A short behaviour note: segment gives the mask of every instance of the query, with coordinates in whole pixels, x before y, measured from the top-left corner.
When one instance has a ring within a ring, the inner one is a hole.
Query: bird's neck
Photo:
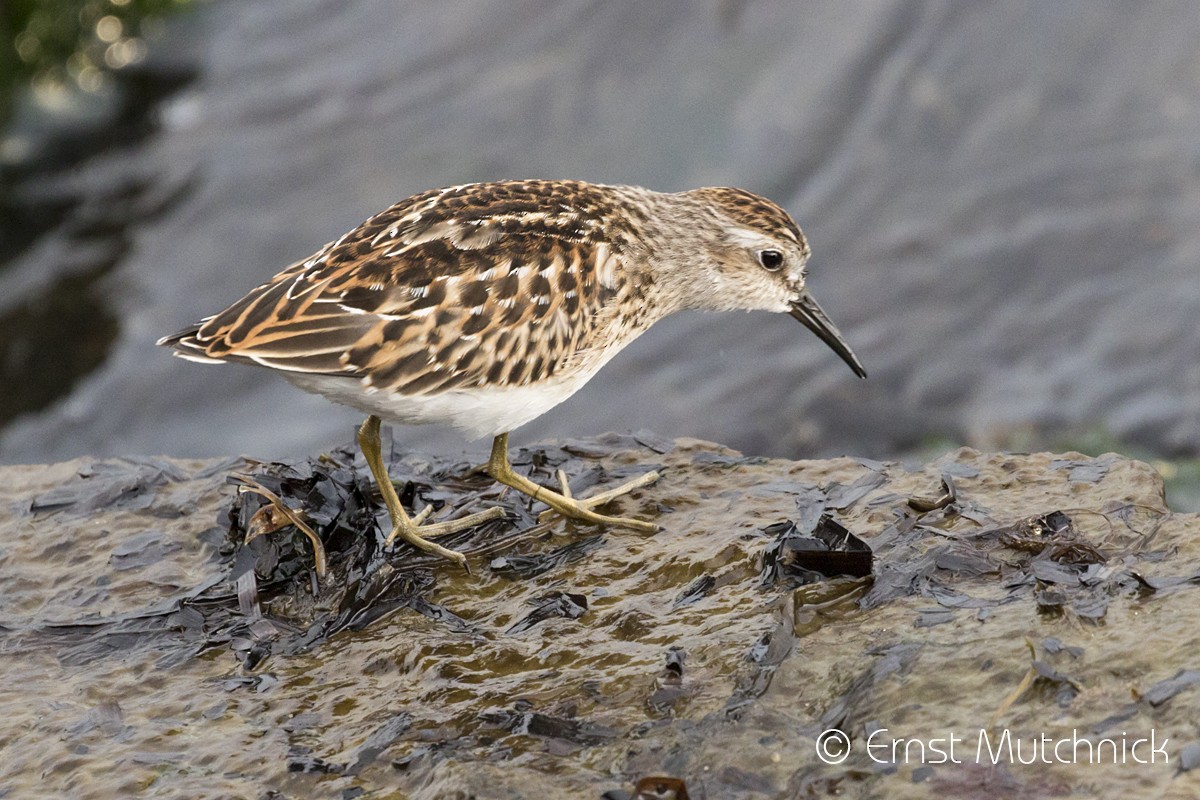
[[[709,256],[714,236],[719,227],[717,217],[711,209],[696,202],[686,194],[665,194],[629,187],[639,193],[634,200],[647,210],[647,214],[637,235],[627,235],[622,246],[626,253],[626,268],[642,286],[655,311],[656,320],[677,311],[711,307],[709,296],[716,287],[708,284],[703,276],[707,270],[697,270],[696,266]]]

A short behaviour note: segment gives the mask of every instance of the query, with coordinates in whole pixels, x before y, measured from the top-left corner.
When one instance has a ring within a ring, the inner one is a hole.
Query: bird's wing
[[[378,389],[412,395],[479,386],[520,386],[557,373],[588,349],[597,326],[609,325],[623,290],[621,245],[595,223],[596,212],[565,201],[547,202],[544,187],[516,181],[511,184],[482,184],[424,193],[396,205],[258,287],[223,312],[160,342],[195,360],[250,362],[283,371],[353,376]]]

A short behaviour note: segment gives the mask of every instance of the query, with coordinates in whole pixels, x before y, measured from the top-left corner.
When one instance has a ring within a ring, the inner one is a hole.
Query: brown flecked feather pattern
[[[467,388],[527,386],[573,368],[583,358],[647,324],[639,298],[650,277],[630,271],[626,251],[638,241],[632,229],[642,214],[612,188],[568,181],[513,181],[428,191],[400,202],[255,289],[226,310],[166,340],[184,355],[202,360],[254,363],[284,371],[358,378],[371,390],[414,396]]]
[[[526,424],[571,396],[621,350],[660,318],[681,310],[762,310],[791,315],[815,333],[863,378],[866,371],[806,288],[808,245],[794,221],[779,205],[743,190],[721,187],[664,194],[639,187],[533,180],[473,184],[428,191],[398,203],[252,291],[223,312],[159,342],[196,361],[252,363],[276,369],[297,386],[378,417],[411,424],[446,423],[474,436],[499,435]]]
[[[689,192],[695,199],[706,201],[716,208],[720,208],[723,214],[749,228],[771,231],[787,236],[799,245],[805,256],[809,256],[809,247],[805,236],[787,211],[770,200],[741,189],[730,187],[707,187]]]

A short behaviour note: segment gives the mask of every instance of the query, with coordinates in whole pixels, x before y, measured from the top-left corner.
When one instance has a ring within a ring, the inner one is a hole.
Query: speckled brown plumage
[[[623,326],[620,311],[640,295],[641,280],[615,279],[624,255],[640,245],[622,213],[625,200],[608,189],[577,182],[523,181],[460,187],[422,193],[390,207],[304,261],[286,269],[223,312],[163,342],[208,360],[249,362],[287,371],[332,374],[363,379],[364,385],[393,393],[419,395],[472,387],[529,385],[570,367],[573,358],[595,346],[597,335],[610,335]]]
[[[667,195],[636,187],[595,185],[577,181],[526,180],[466,185],[427,191],[398,203],[259,286],[221,313],[160,342],[195,360],[252,363],[282,371],[300,386],[375,413],[408,422],[445,421],[476,433],[493,433],[526,420],[521,414],[501,413],[492,425],[462,419],[480,416],[480,393],[545,386],[549,405],[566,398],[617,352],[658,319],[681,308],[790,310],[836,349],[859,373],[862,369],[818,308],[818,320],[797,312],[797,303],[812,304],[804,285],[809,247],[798,226],[779,205],[738,188],[714,187]],[[470,391],[478,394],[461,413],[417,402],[424,397],[448,400]],[[784,265],[769,270],[757,261],[764,249],[776,249]],[[371,398],[412,398],[411,409]],[[521,401],[535,416],[546,404]]]

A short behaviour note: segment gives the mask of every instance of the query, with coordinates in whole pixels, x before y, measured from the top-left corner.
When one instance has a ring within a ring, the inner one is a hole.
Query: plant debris
[[[676,598],[673,605],[678,608],[694,604],[709,594],[716,585],[716,578],[710,575],[702,575],[686,587]]]
[[[480,715],[480,719],[488,725],[502,729],[512,734],[533,736],[545,739],[556,740],[578,746],[586,747],[596,745],[617,738],[618,732],[608,727],[573,719],[554,716],[529,710],[506,710],[497,712],[486,712]]]
[[[765,587],[782,583],[791,588],[837,576],[865,577],[872,573],[872,552],[869,546],[828,515],[823,515],[810,533],[805,534],[791,521],[779,522],[764,528],[762,532],[774,538],[763,553],[759,583]]]
[[[1181,692],[1194,686],[1200,684],[1200,670],[1193,669],[1179,671],[1171,678],[1159,682],[1155,684],[1142,694],[1142,699],[1153,706],[1159,706],[1171,699]]]
[[[536,605],[536,609],[508,628],[506,634],[515,635],[525,632],[544,621],[556,617],[564,617],[570,619],[578,619],[586,612],[588,605],[586,597],[580,594],[567,593],[559,591],[555,591],[530,602]]]
[[[912,496],[908,500],[908,505],[914,510],[925,513],[946,508],[957,501],[957,489],[951,476],[944,472],[941,479],[941,493],[935,497]]]
[[[490,562],[489,567],[494,573],[515,579],[529,579],[578,560],[600,548],[604,542],[603,534],[595,534],[570,543],[551,551],[527,555],[506,555],[497,557]]]
[[[667,651],[665,667],[656,677],[654,690],[648,698],[646,703],[653,713],[660,714],[671,711],[679,700],[687,695],[688,691],[684,685],[684,666],[686,659],[686,652],[678,647],[672,647]]]

